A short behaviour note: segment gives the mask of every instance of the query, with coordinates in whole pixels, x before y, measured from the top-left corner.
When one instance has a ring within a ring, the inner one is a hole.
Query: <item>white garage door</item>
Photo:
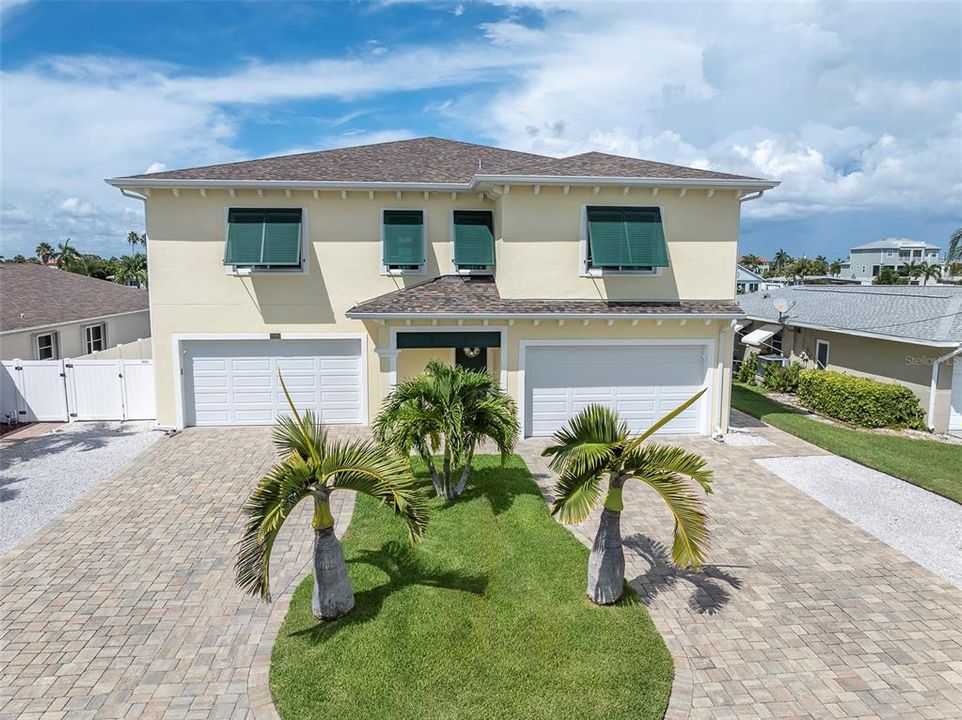
[[[362,381],[361,340],[290,340],[192,341],[185,344],[184,355],[186,425],[206,426],[241,425],[270,425],[280,415],[289,411],[278,377],[280,371],[298,410],[314,409],[325,424],[356,424],[364,422]]]
[[[705,386],[708,363],[705,345],[627,346],[540,346],[527,348],[525,355],[525,436],[549,436],[589,404],[603,404],[615,410],[635,432],[645,429]],[[708,393],[663,429],[665,433],[708,433]]]
[[[951,397],[951,403],[949,423],[949,429],[954,432],[958,431],[962,431],[962,356],[954,358],[954,364]]]

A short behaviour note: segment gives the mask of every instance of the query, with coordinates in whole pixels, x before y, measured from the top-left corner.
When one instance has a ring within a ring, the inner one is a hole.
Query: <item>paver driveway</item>
[[[273,460],[269,428],[192,429],[160,441],[0,560],[0,718],[113,717],[236,718],[273,713],[265,683],[270,649],[285,606],[278,601],[273,609],[233,588],[233,554],[240,524],[239,510],[250,489]],[[272,586],[276,598],[307,572],[310,553],[310,509],[304,506],[288,523],[273,551]],[[353,501],[351,493],[336,493],[339,531],[346,527]]]
[[[667,559],[672,523],[663,505],[651,491],[634,483],[625,491],[624,528],[628,579],[638,591],[675,658],[676,676],[666,720],[717,718],[933,718],[957,720],[962,717],[962,592],[901,555],[755,463],[753,458],[826,454],[821,450],[767,425],[754,431],[767,445],[728,446],[706,438],[684,438],[675,441],[708,457],[715,472],[715,493],[707,498],[713,534],[709,565],[698,575],[674,570]],[[520,451],[546,494],[554,480],[539,453],[546,440],[524,440]],[[597,514],[571,530],[589,546],[597,526]]]

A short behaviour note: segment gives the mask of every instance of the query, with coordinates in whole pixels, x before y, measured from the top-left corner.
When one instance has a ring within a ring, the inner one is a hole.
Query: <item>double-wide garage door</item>
[[[568,345],[534,346],[524,349],[525,436],[548,436],[588,405],[601,404],[612,408],[635,432],[645,429],[707,385],[707,345],[686,345],[657,346],[607,345]],[[665,427],[661,432],[684,434],[707,433],[709,399],[707,394]]]
[[[361,341],[353,339],[333,340],[275,340],[191,341],[184,344],[184,371],[185,421],[187,425],[213,426],[232,425],[270,425],[280,415],[290,412],[279,379],[280,372],[298,410],[313,409],[325,424],[361,424],[365,420]]]

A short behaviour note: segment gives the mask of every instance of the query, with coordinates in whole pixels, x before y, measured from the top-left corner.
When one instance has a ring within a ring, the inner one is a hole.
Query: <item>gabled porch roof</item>
[[[402,289],[359,303],[346,312],[347,317],[355,319],[397,319],[472,318],[483,319],[506,318],[585,318],[606,319],[643,317],[717,319],[737,318],[743,315],[737,303],[725,301],[682,301],[678,302],[616,301],[566,299],[502,299],[493,277],[483,276],[444,275],[414,286]]]

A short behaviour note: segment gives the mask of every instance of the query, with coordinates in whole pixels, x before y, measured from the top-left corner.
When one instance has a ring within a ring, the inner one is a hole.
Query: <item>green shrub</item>
[[[735,379],[740,382],[750,385],[755,385],[758,369],[758,365],[757,354],[747,352],[735,374]]]
[[[797,363],[792,363],[786,366],[771,364],[767,366],[762,380],[762,384],[766,389],[777,392],[796,393],[798,388],[799,377],[802,370],[801,364]]]
[[[906,387],[892,383],[885,383],[835,372],[816,369],[804,369],[799,374],[797,394],[800,400],[809,409],[827,416],[865,427],[905,427],[925,430],[924,415],[917,397]]]

